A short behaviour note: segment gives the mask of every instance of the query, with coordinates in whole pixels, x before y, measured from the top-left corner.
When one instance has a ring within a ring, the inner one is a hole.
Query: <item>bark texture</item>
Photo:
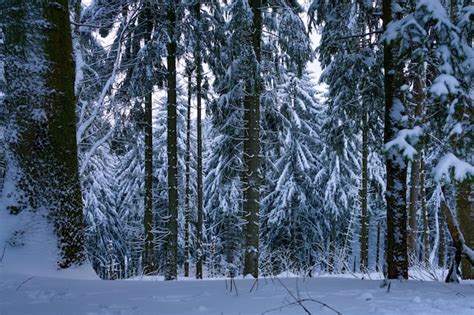
[[[249,0],[250,5],[253,15],[252,25],[248,39],[255,55],[254,66],[251,77],[246,81],[246,95],[244,99],[245,116],[244,114],[245,124],[244,157],[245,173],[243,178],[244,192],[243,209],[246,221],[245,232],[245,244],[244,267],[243,272],[244,276],[249,274],[258,279],[259,241],[259,220],[260,198],[260,99],[261,85],[259,73],[259,63],[261,58],[260,47],[262,28],[262,16],[261,12],[262,0]]]
[[[190,176],[191,150],[190,142],[191,138],[191,116],[192,94],[192,69],[189,67],[186,69],[188,78],[188,101],[186,127],[186,145],[185,168],[185,190],[184,221],[185,219],[184,226],[184,276],[189,278],[189,261],[190,229],[190,201],[191,197]]]
[[[72,41],[67,0],[49,1],[29,1],[7,0],[2,19],[6,18],[4,26],[5,36],[5,70],[7,85],[6,101],[10,123],[9,130],[16,131],[16,137],[10,138],[9,147],[19,167],[17,185],[18,197],[16,203],[9,206],[10,212],[14,214],[27,210],[43,210],[53,224],[57,236],[59,253],[58,266],[64,268],[83,263],[85,259],[85,240],[81,190],[78,170],[74,87],[75,71],[72,55]]]
[[[408,278],[407,232],[406,186],[406,173],[407,165],[402,153],[396,149],[392,149],[387,152],[386,163],[387,184],[386,189],[387,213],[387,276],[389,279]],[[385,101],[385,113],[384,140],[386,144],[397,136],[399,130],[403,128],[400,117],[403,113],[403,108],[400,107],[402,101],[400,95],[400,87],[403,81],[403,75],[396,59],[399,48],[397,42],[393,41],[384,43],[384,79]],[[395,1],[387,0],[383,0],[383,26],[386,31],[388,23],[392,22],[392,6]]]
[[[177,280],[178,232],[178,226],[177,222],[178,212],[178,178],[177,155],[177,119],[176,64],[176,55],[177,51],[176,34],[175,26],[176,22],[176,10],[174,2],[170,1],[168,5],[167,17],[168,27],[168,33],[170,41],[167,45],[167,85],[167,91],[168,95],[167,106],[167,145],[168,167],[168,214],[169,218],[168,227],[167,252],[165,280]]]
[[[365,110],[363,114],[362,137],[362,166],[361,199],[361,267],[361,271],[366,272],[368,264],[368,229],[369,225],[368,208],[368,116]]]
[[[203,227],[203,156],[202,114],[202,68],[201,45],[201,33],[199,28],[201,19],[201,10],[200,1],[197,1],[194,7],[196,18],[196,24],[197,30],[195,55],[196,77],[196,92],[197,114],[197,122],[196,120],[197,128],[197,209],[196,248],[197,257],[196,262],[196,279],[202,279],[203,275]]]

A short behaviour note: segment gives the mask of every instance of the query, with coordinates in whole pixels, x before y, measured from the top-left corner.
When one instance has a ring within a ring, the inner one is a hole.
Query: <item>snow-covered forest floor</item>
[[[69,275],[60,274],[49,277],[13,273],[0,270],[0,315],[19,314],[153,314],[287,314],[291,315],[304,314],[346,314],[441,314],[470,315],[474,314],[474,281],[465,281],[461,284],[448,284],[432,281],[391,281],[390,288],[381,286],[382,280],[364,280],[341,277],[290,278],[260,279],[256,287],[253,279],[238,279],[230,292],[230,280],[197,280],[164,282],[157,279],[144,278],[136,280],[102,281],[81,273]],[[332,310],[320,303],[326,303]],[[295,301],[300,301],[304,308]]]
[[[138,277],[128,280],[103,281],[99,279],[89,264],[76,268],[57,270],[55,266],[56,252],[55,241],[50,228],[39,215],[27,221],[30,232],[22,238],[24,246],[6,246],[0,249],[0,315],[31,314],[61,315],[68,314],[140,314],[162,314],[286,314],[291,315],[308,314],[297,300],[312,314],[337,314],[335,310],[345,315],[360,314],[431,314],[474,315],[474,281],[464,281],[460,284],[447,284],[441,281],[431,281],[435,277],[442,280],[447,275],[440,270],[427,272],[420,269],[410,269],[410,281],[391,281],[390,286],[381,287],[383,275],[379,273],[372,273],[362,278],[362,274],[329,275],[317,274],[312,278],[302,278],[290,273],[284,273],[276,278],[261,278],[256,286],[253,279],[236,279],[231,291],[230,279],[213,279],[197,280],[180,277],[178,281],[163,281],[163,277]],[[14,227],[13,217],[0,212],[0,244],[6,244],[6,238]],[[320,303],[326,303],[332,310]]]

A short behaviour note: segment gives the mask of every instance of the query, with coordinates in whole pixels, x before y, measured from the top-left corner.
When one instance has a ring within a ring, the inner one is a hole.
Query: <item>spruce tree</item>
[[[176,27],[177,18],[176,5],[174,1],[169,1],[166,6],[167,28],[168,41],[167,46],[167,125],[168,183],[168,214],[169,218],[168,225],[167,254],[165,280],[177,280],[178,248],[178,183],[177,138],[177,87],[176,83],[177,71],[176,65],[177,53],[177,39],[178,35]]]
[[[401,152],[397,148],[388,150],[386,159],[387,179],[386,195],[387,203],[387,264],[388,272],[387,276],[389,279],[408,278],[407,235],[407,230],[406,225],[407,221],[406,206],[406,173],[407,163]],[[392,30],[390,27],[395,25],[399,19],[401,12],[393,12],[393,8],[400,8],[394,4],[399,2],[388,0],[383,0],[383,24],[386,38],[384,44],[384,71],[385,111],[384,140],[386,144],[395,139],[398,133],[403,127],[403,117],[405,114],[405,110],[400,90],[403,83],[403,74],[402,65],[398,57],[399,46],[398,41],[391,40]]]
[[[40,2],[8,1],[2,18],[5,34],[5,70],[7,86],[6,101],[9,114],[9,129],[16,132],[16,137],[10,137],[8,146],[13,155],[19,171],[16,183],[18,198],[7,207],[12,214],[37,209],[43,209],[53,225],[57,236],[59,253],[58,266],[64,268],[83,263],[85,259],[85,245],[83,209],[77,157],[74,87],[74,65],[72,57],[72,40],[69,19],[68,1]]]

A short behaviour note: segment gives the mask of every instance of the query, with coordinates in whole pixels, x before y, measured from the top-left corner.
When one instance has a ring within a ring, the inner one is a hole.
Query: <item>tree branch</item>
[[[335,38],[336,40],[349,39],[359,37],[363,37],[375,34],[380,34],[384,32],[381,30],[375,30],[370,32],[361,34],[357,34],[346,36],[339,37]]]

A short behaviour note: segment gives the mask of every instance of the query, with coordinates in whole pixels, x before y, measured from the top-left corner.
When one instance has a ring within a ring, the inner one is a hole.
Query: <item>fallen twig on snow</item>
[[[22,286],[23,285],[27,282],[34,278],[34,276],[31,277],[23,281],[17,286],[16,291],[18,291]]]
[[[303,299],[299,298],[299,294],[298,293],[298,297],[278,278],[276,278],[276,279],[294,300],[294,301],[280,307],[268,310],[262,313],[262,315],[271,312],[281,310],[284,308],[296,305],[298,305],[303,308],[303,310],[309,315],[313,314],[303,305],[303,302],[313,302],[321,305],[331,310],[337,314],[342,315],[342,313],[338,311],[329,305],[321,301],[311,298],[305,298]]]
[[[8,243],[6,241],[3,248],[1,259],[0,257],[0,262],[1,262],[3,261],[7,246]]]

